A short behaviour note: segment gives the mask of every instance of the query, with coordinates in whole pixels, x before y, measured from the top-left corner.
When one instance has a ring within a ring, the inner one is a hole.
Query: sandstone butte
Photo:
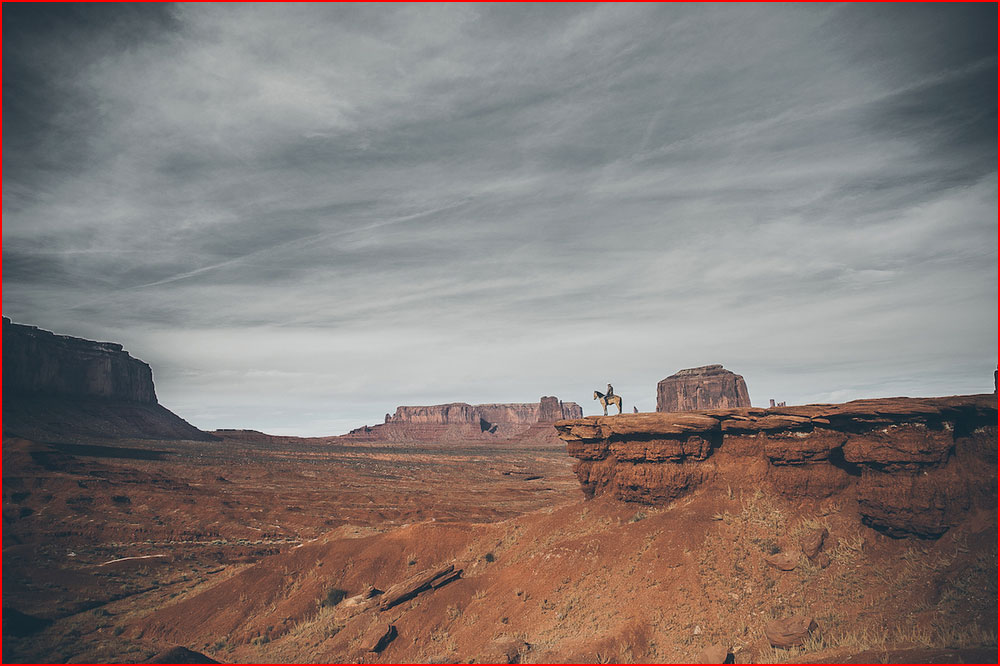
[[[997,482],[997,398],[996,394],[929,398],[894,398],[861,400],[840,404],[805,405],[766,409],[736,408],[677,413],[652,413],[589,417],[556,422],[555,426],[570,455],[578,459],[573,468],[587,497],[606,495],[625,501],[655,504],[671,501],[714,479],[741,488],[765,487],[791,500],[818,499],[847,494],[857,499],[862,523],[893,536],[939,537],[963,518],[971,509],[995,507]]]
[[[725,369],[719,363],[694,368],[684,369],[660,381],[657,386],[657,412],[674,412],[751,406],[746,384],[743,377]]]
[[[157,400],[150,366],[131,356],[118,343],[98,342],[53,333],[36,327],[17,324],[3,317],[3,382],[4,392],[3,421],[5,434],[17,434],[31,439],[44,440],[65,436],[101,438],[129,438],[212,440],[216,438],[194,427],[159,404]]]
[[[353,440],[390,441],[442,441],[516,439],[524,441],[546,441],[553,444],[559,444],[550,425],[556,421],[569,418],[583,418],[582,406],[574,402],[564,402],[553,396],[543,396],[537,403],[496,403],[484,404],[452,403],[422,406],[399,406],[393,415],[387,414],[384,423],[356,429],[344,436]]]

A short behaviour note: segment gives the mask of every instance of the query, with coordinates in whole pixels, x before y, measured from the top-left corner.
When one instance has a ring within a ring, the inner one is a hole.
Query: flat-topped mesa
[[[150,366],[140,360],[130,356],[120,344],[94,341],[56,334],[35,327],[18,324],[3,317],[3,381],[5,393],[34,393],[101,398],[151,404],[157,403]]]
[[[13,323],[3,317],[3,433],[44,441],[59,441],[67,438],[96,440],[130,438],[214,440],[213,436],[199,430],[157,403],[150,365],[127,354],[120,344],[94,341],[56,334],[35,327]]]
[[[579,459],[574,468],[586,496],[609,495],[621,500],[655,504],[670,501],[715,478],[734,489],[768,488],[791,500],[823,499],[837,495],[856,498],[863,523],[895,536],[938,537],[975,509],[997,506],[997,397],[993,394],[934,398],[896,398],[861,400],[842,404],[794,406],[767,409],[739,408],[677,413],[652,413],[589,417],[558,422],[554,425],[569,454]]]
[[[684,369],[660,381],[657,386],[657,412],[676,412],[751,406],[746,384],[743,377],[724,369],[720,363],[693,368]]]
[[[549,423],[568,418],[581,418],[583,414],[582,409],[576,402],[560,402],[556,397],[543,396],[538,403],[496,403],[473,405],[465,403],[454,403],[426,406],[399,406],[391,417],[387,419],[387,423],[427,424],[438,425],[461,424],[471,424],[478,425],[482,422],[495,425],[530,425],[538,423]]]
[[[550,425],[559,419],[583,417],[582,407],[575,402],[563,402],[553,396],[543,396],[538,403],[494,403],[474,405],[462,402],[423,406],[398,406],[394,414],[386,414],[385,423],[355,429],[343,436],[355,440],[397,442],[494,441],[498,440],[559,446],[560,442]]]

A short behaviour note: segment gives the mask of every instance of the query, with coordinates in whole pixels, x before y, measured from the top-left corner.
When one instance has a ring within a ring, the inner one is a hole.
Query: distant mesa
[[[544,396],[536,403],[492,403],[475,405],[461,402],[422,406],[399,406],[392,415],[386,414],[385,423],[372,426],[363,426],[352,431],[346,436],[381,441],[413,441],[463,439],[504,439],[530,437],[534,434],[554,444],[558,443],[549,425],[561,419],[583,418],[582,406],[574,402],[564,402],[553,396]]]
[[[681,370],[657,383],[657,412],[679,412],[715,409],[751,407],[746,384],[743,377],[723,368],[722,364],[714,364]]]
[[[3,317],[3,432],[32,439],[56,440],[68,437],[212,440],[214,436],[197,429],[157,403],[150,365],[130,356],[118,343],[100,342],[56,334],[35,327],[14,323]]]
[[[434,424],[459,424],[518,425],[529,425],[542,422],[550,423],[567,418],[581,418],[583,414],[581,406],[574,402],[565,403],[552,396],[543,396],[538,403],[495,403],[472,405],[465,403],[452,403],[428,406],[399,406],[391,417],[387,416],[387,423]]]

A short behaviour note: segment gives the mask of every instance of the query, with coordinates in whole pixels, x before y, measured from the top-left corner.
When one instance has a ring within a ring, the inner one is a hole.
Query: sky
[[[613,383],[627,410],[654,411],[657,382],[681,369],[718,362],[745,377],[753,405],[992,392],[997,358],[997,10],[995,5],[379,4],[159,4],[3,5],[3,313],[15,321],[89,339],[115,341],[152,366],[159,402],[200,428],[237,427],[290,435],[331,435],[380,421],[398,405],[536,401],[545,394],[580,403],[587,415],[601,412],[591,393]]]

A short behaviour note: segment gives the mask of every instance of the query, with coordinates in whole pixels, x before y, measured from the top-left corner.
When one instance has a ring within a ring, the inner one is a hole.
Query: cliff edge
[[[938,538],[974,509],[996,507],[997,401],[995,394],[936,398],[897,398],[862,400],[842,404],[794,406],[768,409],[744,408],[677,413],[631,414],[560,421],[554,424],[570,455],[578,459],[574,469],[587,496],[610,495],[621,500],[654,504],[674,500],[708,481],[719,480],[737,487],[757,488],[764,484],[789,499],[821,499],[840,494],[854,495],[864,524],[893,536]]]
[[[115,438],[212,440],[217,438],[196,428],[157,403],[150,365],[130,356],[118,343],[100,342],[56,334],[35,327],[14,323],[3,317],[3,433],[42,441],[81,437],[94,439]]]
[[[544,396],[536,403],[491,403],[474,405],[462,402],[422,406],[398,406],[393,415],[387,414],[383,424],[362,427],[352,431],[345,437],[375,441],[410,441],[414,442],[496,440],[530,440],[558,444],[550,425],[561,419],[583,418],[582,406],[574,402],[564,402],[553,396]]]

